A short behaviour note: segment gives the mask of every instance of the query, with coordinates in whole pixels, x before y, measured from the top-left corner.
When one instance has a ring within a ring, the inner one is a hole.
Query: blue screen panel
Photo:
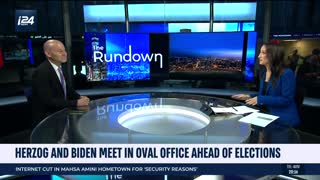
[[[164,33],[168,32],[168,24],[166,23],[131,23],[130,26],[129,31],[132,33]]]
[[[213,32],[235,32],[240,31],[240,23],[213,23]]]
[[[209,3],[187,3],[173,4],[129,4],[128,6],[129,22],[156,22],[163,21],[161,22],[168,21],[210,21],[210,7]]]
[[[214,21],[254,21],[256,17],[256,3],[254,2],[244,2],[242,3],[214,3]]]
[[[129,22],[144,22],[161,21],[165,21],[164,10],[164,4],[129,4],[128,7]]]
[[[167,32],[181,32],[182,29],[190,29],[190,32],[209,32],[209,23],[169,23],[168,26],[169,31]]]
[[[94,51],[98,51],[102,53],[103,54],[105,54],[105,34],[103,33],[85,33],[84,36],[85,57],[85,62],[88,69],[87,73],[87,77],[88,81],[99,81],[105,78],[106,76],[105,67],[106,69],[106,63],[98,61],[96,63],[94,60]]]
[[[208,3],[186,3],[172,4],[167,3],[166,5],[165,3],[165,20],[168,21],[210,21],[210,4]]]
[[[107,56],[111,58],[113,54],[113,62],[108,63],[107,70],[107,80],[145,80],[150,79],[150,65],[149,61],[143,61],[142,59],[144,55],[149,54],[149,34],[106,34],[106,46]],[[125,62],[124,59],[126,54],[130,54],[132,58],[131,62]],[[114,54],[121,54],[123,57],[123,62],[120,62],[120,58],[118,59]],[[133,59],[140,60],[136,62],[132,61]]]
[[[89,32],[106,33],[122,33],[126,32],[126,28],[124,23],[86,23],[85,26],[85,32]]]
[[[34,59],[33,55],[32,44],[31,39],[26,40],[28,41],[28,47],[30,59],[30,64],[33,65],[34,63]]]
[[[150,79],[150,62],[158,57],[156,54],[149,54],[149,34],[126,34],[94,33],[85,33],[84,40],[85,38],[85,60],[88,68],[88,72],[87,77],[89,81],[103,81],[126,80],[146,80]]]
[[[169,35],[169,68],[170,72],[202,72],[225,71],[241,71],[242,63],[242,53],[243,49],[244,33],[240,32],[234,33],[174,33]]]
[[[255,31],[255,23],[253,22],[243,22],[242,25],[242,31]]]
[[[256,49],[257,37],[257,33],[255,32],[248,32],[247,50],[246,64],[245,71],[245,80],[249,81],[253,81],[254,75],[254,69],[255,57]]]
[[[114,4],[112,5],[85,5],[83,6],[84,16],[84,21],[85,23],[102,22],[124,22],[125,20],[125,15],[124,6],[123,4],[117,5],[119,4],[115,5]]]

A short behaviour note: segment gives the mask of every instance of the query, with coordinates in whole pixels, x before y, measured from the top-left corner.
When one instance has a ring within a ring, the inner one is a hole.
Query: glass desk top
[[[226,107],[242,105],[241,103],[234,101],[225,99],[202,95],[175,93],[150,93],[146,94],[134,94],[109,97],[92,101],[88,107],[64,109],[49,116],[36,126],[31,135],[31,143],[99,143],[118,144],[135,143],[154,144],[158,143],[175,144],[204,144],[219,143],[223,144],[234,143],[250,143],[281,141],[278,143],[296,143],[298,139],[294,130],[291,128],[274,125],[270,125],[271,129],[265,128],[253,127],[248,124],[237,121],[242,117],[242,115],[226,114],[217,115],[212,112],[210,106],[222,106]],[[274,131],[281,133],[279,139]],[[273,137],[268,135],[273,133]]]

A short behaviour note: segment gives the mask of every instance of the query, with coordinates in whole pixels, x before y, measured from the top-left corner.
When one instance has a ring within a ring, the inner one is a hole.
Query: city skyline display
[[[242,71],[242,58],[243,54],[244,34],[243,32],[235,32],[231,33],[173,33],[169,35],[169,72],[201,72],[224,71]]]

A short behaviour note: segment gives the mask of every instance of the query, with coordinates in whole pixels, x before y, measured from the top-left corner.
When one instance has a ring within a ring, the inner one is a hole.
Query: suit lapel
[[[59,91],[59,95],[60,93],[63,97],[64,95],[63,88],[57,75],[55,70],[52,66],[48,60],[47,60],[48,61],[47,63],[49,67],[48,68],[51,76],[53,80],[53,85],[56,85],[54,86],[59,87],[58,89]]]

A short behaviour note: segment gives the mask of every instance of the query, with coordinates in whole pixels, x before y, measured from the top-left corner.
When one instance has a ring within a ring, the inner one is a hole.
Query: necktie
[[[65,99],[66,97],[66,87],[65,80],[61,67],[59,67],[58,70],[59,70],[60,78],[60,82],[63,88]]]

